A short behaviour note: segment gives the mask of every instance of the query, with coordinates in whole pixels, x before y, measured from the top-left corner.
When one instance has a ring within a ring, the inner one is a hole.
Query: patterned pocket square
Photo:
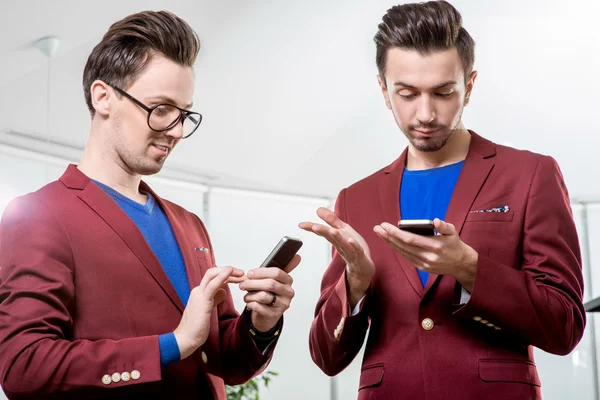
[[[469,212],[473,213],[506,213],[510,211],[510,207],[508,205],[504,205],[502,206],[494,207],[489,209],[481,210],[473,210]]]

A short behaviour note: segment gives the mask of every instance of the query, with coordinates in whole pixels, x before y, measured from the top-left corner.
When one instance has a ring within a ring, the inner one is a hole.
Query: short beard
[[[451,128],[449,132],[446,136],[439,138],[430,138],[430,140],[414,140],[408,132],[418,128],[437,129],[445,129],[444,126],[436,124],[430,124],[410,125],[407,132],[403,132],[413,147],[422,152],[436,152],[441,150],[450,140],[455,134],[462,119],[462,115],[463,111],[461,110],[460,114],[457,119],[455,124]]]
[[[430,140],[426,140],[420,141],[413,140],[407,135],[408,138],[412,145],[418,150],[422,152],[436,152],[442,149],[452,137],[457,129],[452,129],[449,134],[444,137],[438,139],[434,138]]]
[[[115,162],[123,168],[127,172],[139,175],[146,176],[157,174],[162,168],[166,159],[167,158],[162,159],[157,165],[148,159],[146,153],[140,154],[136,154],[129,149],[124,142],[123,138],[124,136],[122,122],[118,115],[116,116],[112,131],[111,146],[113,146],[115,154]]]

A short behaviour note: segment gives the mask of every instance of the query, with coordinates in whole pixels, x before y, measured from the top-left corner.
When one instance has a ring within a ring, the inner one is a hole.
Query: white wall
[[[33,152],[24,151],[0,145],[0,214],[9,202],[14,198],[36,190],[42,186],[47,182],[58,178],[68,163],[57,159],[45,157]]]

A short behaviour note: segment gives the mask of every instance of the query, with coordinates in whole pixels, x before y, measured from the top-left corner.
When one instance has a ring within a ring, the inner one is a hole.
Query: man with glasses
[[[113,25],[87,59],[83,81],[85,97],[92,118],[89,138],[79,165],[70,165],[62,177],[37,191],[12,202],[4,214],[0,228],[0,385],[10,398],[196,398],[225,400],[224,384],[242,384],[264,369],[270,360],[282,325],[282,315],[294,298],[289,273],[301,261],[297,255],[284,270],[272,267],[245,272],[232,267],[216,268],[207,230],[197,216],[157,196],[140,177],[157,173],[180,140],[190,137],[199,127],[203,116],[191,110],[194,87],[193,65],[199,50],[199,40],[187,23],[169,12],[145,12],[129,16]],[[239,283],[245,294],[246,310],[240,315],[235,311],[228,283]]]

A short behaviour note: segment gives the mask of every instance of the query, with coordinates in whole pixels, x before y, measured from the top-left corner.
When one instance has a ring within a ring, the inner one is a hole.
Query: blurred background
[[[195,110],[205,116],[197,133],[179,145],[160,175],[146,179],[158,194],[196,213],[208,225],[219,265],[233,265],[246,270],[258,266],[283,234],[303,239],[303,263],[294,273],[296,297],[286,316],[284,331],[269,369],[278,373],[260,399],[303,399],[336,400],[356,398],[362,354],[339,376],[328,378],[312,363],[308,350],[308,334],[322,275],[331,257],[329,244],[297,229],[297,222],[315,219],[318,206],[331,207],[338,191],[397,159],[407,143],[384,104],[376,79],[374,35],[383,13],[396,2],[380,0],[179,1],[143,0],[90,2],[74,1],[1,1],[0,7],[0,214],[11,198],[30,192],[59,177],[69,163],[77,163],[86,141],[90,123],[81,85],[83,68],[89,53],[112,23],[136,11],[168,9],[186,20],[197,32],[203,45],[196,66]],[[475,67],[480,73],[464,117],[465,126],[496,142],[553,156],[561,166],[571,197],[585,261],[586,301],[600,295],[600,273],[593,263],[600,263],[600,189],[595,176],[600,175],[598,122],[600,54],[595,26],[600,4],[598,0],[508,0],[498,1],[457,0],[450,2],[461,12],[465,27],[477,42]],[[562,358],[536,351],[544,399],[598,400],[598,358],[593,314],[589,314],[587,331],[577,350]],[[59,47],[51,57],[34,46],[38,39],[51,35],[59,38]],[[240,293],[233,292],[239,311],[243,308]]]

